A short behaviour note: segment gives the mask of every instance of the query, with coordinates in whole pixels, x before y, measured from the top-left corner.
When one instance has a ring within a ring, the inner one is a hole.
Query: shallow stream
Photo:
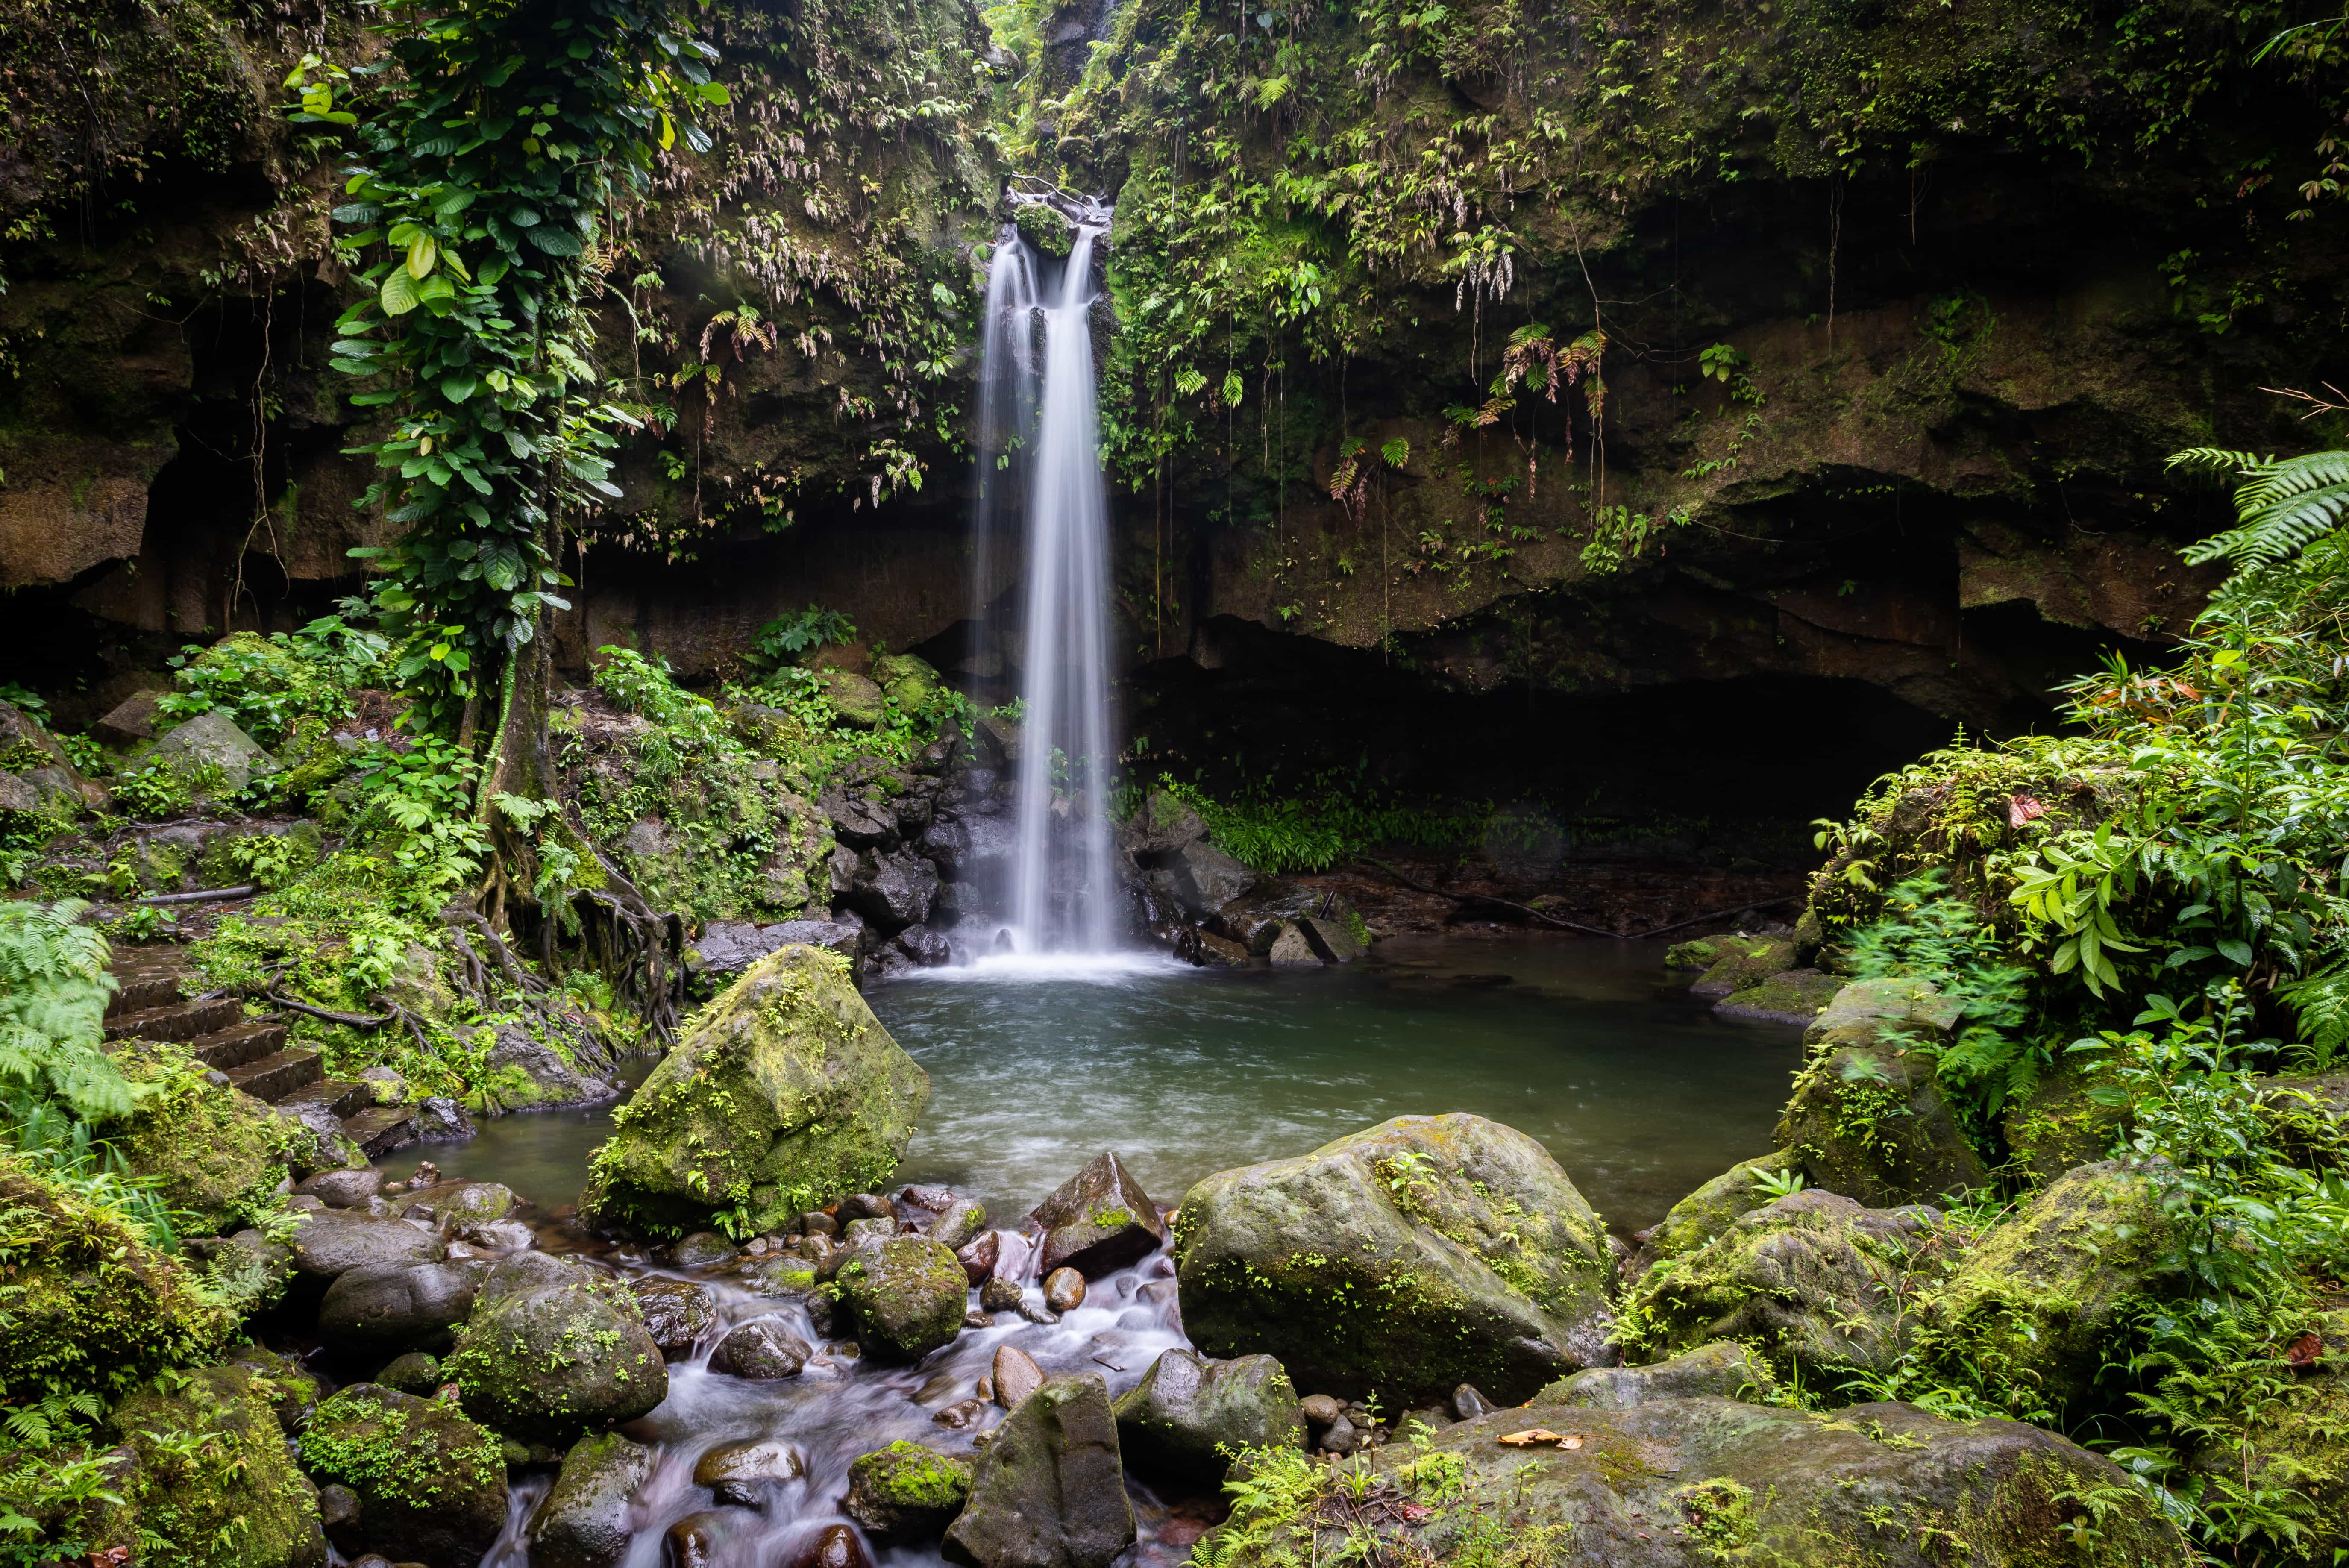
[[[1677,1198],[1738,1159],[1764,1152],[1799,1047],[1795,1030],[1723,1022],[1666,992],[1661,944],[1448,938],[1382,942],[1376,962],[1328,970],[1211,972],[1148,958],[1040,971],[984,966],[876,986],[867,999],[895,1037],[932,1075],[932,1103],[895,1181],[945,1184],[981,1199],[998,1226],[1009,1226],[1098,1150],[1113,1148],[1162,1206],[1212,1171],[1297,1154],[1400,1113],[1469,1110],[1503,1121],[1541,1140],[1618,1233],[1651,1225]],[[638,1532],[625,1568],[657,1568],[666,1561],[757,1568],[813,1568],[819,1535],[837,1522],[851,1460],[901,1436],[963,1454],[1002,1411],[968,1403],[999,1345],[1014,1342],[1050,1372],[1094,1371],[1121,1393],[1166,1348],[1185,1343],[1171,1290],[1145,1288],[1173,1272],[1164,1253],[1093,1284],[1085,1305],[1048,1325],[1004,1313],[912,1367],[875,1366],[815,1331],[798,1305],[752,1295],[713,1271],[660,1268],[626,1247],[604,1256],[623,1273],[696,1279],[719,1297],[722,1320],[671,1373],[667,1401],[627,1433],[660,1447],[658,1468],[636,1498]],[[497,1180],[549,1212],[575,1200],[589,1151],[606,1135],[609,1109],[503,1118],[465,1144],[414,1147],[383,1163],[398,1179],[429,1157],[448,1179]],[[708,1352],[731,1324],[773,1312],[820,1351],[798,1377],[748,1383],[708,1369]],[[802,1476],[765,1485],[762,1508],[717,1507],[691,1473],[708,1449],[748,1439],[781,1439],[797,1454]],[[1189,1499],[1161,1500],[1132,1482],[1143,1531],[1140,1563],[1179,1562],[1213,1510]],[[522,1529],[547,1482],[519,1481],[508,1532],[488,1563],[524,1568]],[[702,1546],[684,1554],[663,1541],[671,1525],[699,1516]],[[878,1553],[887,1568],[938,1562],[934,1551]],[[577,1246],[585,1238],[549,1232],[547,1245]]]

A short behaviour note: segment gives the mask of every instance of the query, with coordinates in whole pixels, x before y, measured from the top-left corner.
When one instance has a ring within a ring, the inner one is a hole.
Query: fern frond
[[[2196,469],[2227,472],[2241,471],[2268,463],[2273,459],[2255,453],[2212,448],[2192,448],[2172,454],[2166,463],[2168,469]]]
[[[2240,480],[2235,491],[2237,526],[2185,547],[2182,555],[2192,564],[2224,560],[2238,567],[2270,564],[2295,554],[2340,527],[2349,513],[2349,450],[2324,450],[2282,459],[2199,447],[2173,454],[2169,469],[2233,469]]]

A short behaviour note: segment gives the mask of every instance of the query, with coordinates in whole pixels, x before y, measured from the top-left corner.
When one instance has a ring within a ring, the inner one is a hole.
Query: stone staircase
[[[183,949],[167,945],[117,948],[112,968],[120,988],[106,1016],[107,1039],[179,1044],[202,1064],[223,1074],[233,1087],[264,1102],[289,1108],[319,1104],[342,1123],[343,1130],[371,1160],[416,1139],[416,1116],[408,1106],[372,1106],[370,1086],[364,1081],[327,1079],[320,1051],[289,1044],[285,1025],[265,1019],[248,1019],[238,1000],[190,1001],[182,995],[181,983],[191,973]]]

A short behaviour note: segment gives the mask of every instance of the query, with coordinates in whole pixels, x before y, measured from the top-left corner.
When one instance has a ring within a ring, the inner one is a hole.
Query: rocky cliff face
[[[2172,0],[2132,19],[1992,0],[1601,7],[1558,0],[1268,9],[1216,20],[1165,0],[1009,8],[1005,52],[966,5],[905,1],[713,13],[737,101],[712,155],[678,161],[608,273],[605,366],[653,425],[624,466],[628,500],[590,527],[566,656],[622,638],[714,673],[774,614],[821,602],[889,644],[963,658],[972,597],[961,527],[977,248],[1007,160],[1117,198],[1104,398],[1121,511],[1118,569],[1133,726],[1169,764],[1326,765],[1367,751],[1393,782],[1448,786],[1465,748],[1527,786],[1651,802],[1702,758],[1758,748],[1814,758],[1823,799],[1958,724],[1992,731],[2046,721],[2052,684],[2106,645],[2143,655],[2185,629],[2204,586],[2173,554],[2223,501],[2164,477],[2166,453],[2197,441],[2276,450],[2311,438],[2261,387],[2313,385],[2340,347],[2341,221],[2329,207],[2291,222],[2338,83],[2254,50],[2283,20]],[[75,635],[48,673],[91,677],[90,640],[290,617],[340,589],[345,549],[368,536],[319,338],[339,279],[316,212],[329,159],[290,141],[267,107],[285,56],[366,47],[347,27],[182,7],[118,58],[86,136],[67,113],[7,169],[0,571],[30,620]],[[1009,682],[1020,655],[1000,552],[976,673]],[[173,82],[188,108],[132,115],[147,77]]]

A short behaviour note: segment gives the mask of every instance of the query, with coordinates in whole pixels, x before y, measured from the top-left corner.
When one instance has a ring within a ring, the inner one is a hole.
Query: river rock
[[[756,1230],[773,1230],[835,1196],[877,1185],[895,1167],[929,1095],[928,1076],[896,1046],[865,1006],[843,959],[810,947],[790,945],[761,960],[697,1016],[697,1023],[616,1115],[614,1135],[595,1155],[581,1212],[601,1222],[630,1223],[671,1232],[703,1224],[718,1208],[733,1207]]]
[[[527,1252],[498,1264],[485,1281],[474,1310],[444,1366],[468,1414],[502,1433],[525,1440],[567,1445],[593,1428],[633,1419],[650,1411],[667,1396],[667,1367],[626,1287],[616,1280]]]
[[[1085,1301],[1087,1291],[1085,1277],[1073,1267],[1061,1267],[1052,1271],[1044,1281],[1043,1289],[1046,1305],[1058,1314],[1074,1310]]]
[[[368,1265],[344,1271],[328,1287],[319,1313],[318,1330],[326,1338],[368,1346],[443,1350],[452,1342],[452,1329],[471,1314],[487,1264],[460,1261],[415,1264]]]
[[[500,1441],[453,1407],[366,1383],[341,1390],[319,1405],[302,1438],[302,1462],[316,1480],[347,1486],[361,1501],[354,1545],[433,1568],[474,1568],[503,1529],[509,1496]]]
[[[982,1309],[991,1312],[1015,1311],[1020,1306],[1024,1292],[1019,1283],[999,1274],[987,1279],[979,1285],[979,1300]]]
[[[946,1534],[943,1551],[949,1561],[977,1568],[1106,1568],[1136,1540],[1134,1515],[1123,1482],[1118,1430],[1104,1381],[1095,1374],[1053,1378],[1016,1408],[994,1431],[975,1469],[968,1501]]]
[[[957,1249],[957,1255],[971,1285],[983,1288],[993,1274],[1000,1254],[1000,1233],[990,1230],[982,1232]]]
[[[913,1361],[952,1341],[960,1330],[969,1288],[961,1266],[950,1250],[925,1238],[906,1235],[851,1255],[834,1276],[841,1298],[855,1319],[859,1342],[868,1353]]]
[[[1276,938],[1268,954],[1268,962],[1275,967],[1318,966],[1325,961],[1300,925],[1291,924]]]
[[[1333,1397],[1323,1394],[1316,1394],[1303,1398],[1299,1403],[1299,1414],[1314,1429],[1326,1428],[1335,1423],[1344,1413],[1344,1405]]]
[[[736,1517],[721,1510],[698,1512],[674,1522],[665,1532],[661,1560],[666,1568],[717,1568]]]
[[[939,1537],[963,1507],[970,1491],[973,1469],[969,1462],[900,1439],[885,1448],[859,1457],[849,1468],[850,1491],[843,1511],[879,1542],[914,1543]]]
[[[872,1558],[854,1529],[844,1524],[833,1524],[823,1527],[802,1543],[791,1558],[789,1568],[872,1568]]]
[[[682,1268],[713,1268],[730,1263],[739,1255],[739,1249],[726,1238],[713,1232],[698,1231],[682,1237],[668,1249],[668,1260],[675,1266]]]
[[[1624,1311],[1646,1353],[1675,1354],[1716,1340],[1742,1340],[1759,1348],[1777,1372],[1812,1386],[1833,1387],[1835,1371],[1889,1369],[1913,1342],[1916,1322],[1904,1306],[1907,1284],[1934,1263],[1933,1243],[1945,1233],[1938,1212],[1929,1208],[1868,1209],[1837,1194],[1810,1189],[1780,1199],[1739,1217],[1723,1234],[1696,1250],[1659,1263],[1625,1292]]]
[[[837,1206],[836,1218],[843,1226],[860,1221],[878,1219],[895,1221],[897,1216],[895,1202],[885,1195],[870,1192],[856,1192],[843,1197]]]
[[[1126,1461],[1140,1473],[1163,1475],[1210,1487],[1221,1483],[1230,1462],[1224,1449],[1305,1447],[1306,1427],[1297,1394],[1281,1365],[1268,1355],[1214,1361],[1180,1347],[1163,1353],[1135,1387],[1115,1401],[1113,1409]]]
[[[734,1327],[717,1344],[709,1361],[710,1370],[749,1380],[773,1380],[797,1376],[813,1351],[791,1330],[783,1319],[771,1315],[750,1320]]]
[[[1401,1408],[1442,1400],[1464,1380],[1514,1403],[1561,1375],[1619,1359],[1610,1343],[1613,1256],[1599,1218],[1548,1154],[1524,1134],[1477,1116],[1401,1117],[1301,1157],[1219,1173],[1198,1183],[1183,1201],[1176,1256],[1185,1326],[1197,1349],[1219,1358],[1269,1352],[1306,1386],[1356,1397],[1372,1390]]]
[[[1014,1408],[1043,1385],[1045,1377],[1040,1367],[1030,1355],[1014,1345],[1005,1344],[998,1348],[991,1366],[991,1380],[994,1398],[1006,1409]]]
[[[369,1200],[378,1194],[384,1179],[382,1170],[370,1166],[353,1169],[337,1169],[320,1172],[296,1184],[295,1192],[315,1195],[331,1208],[367,1208]]]
[[[583,1436],[566,1453],[556,1479],[527,1523],[532,1568],[612,1568],[626,1555],[634,1533],[633,1499],[653,1475],[655,1450],[613,1432]]]
[[[1506,1409],[1431,1433],[1425,1446],[1391,1444],[1365,1460],[1371,1486],[1410,1491],[1433,1461],[1461,1477],[1450,1503],[1426,1520],[1402,1526],[1386,1551],[1399,1560],[1451,1560],[1454,1542],[1497,1539],[1555,1568],[1660,1568],[1704,1563],[1869,1563],[1881,1568],[1939,1568],[1951,1560],[1951,1540],[1963,1540],[1968,1568],[2039,1568],[2055,1553],[2105,1568],[2184,1568],[2196,1560],[2154,1500],[2112,1462],[2044,1429],[1999,1418],[1960,1424],[1893,1402],[1846,1408],[1826,1419],[1805,1410],[1707,1397],[1655,1398],[1624,1408]],[[1201,1560],[1242,1568],[1333,1558],[1348,1541],[1346,1511],[1333,1508],[1296,1531],[1226,1529],[1202,1547]],[[1540,1427],[1580,1441],[1514,1448],[1498,1439]]]
[[[145,1385],[122,1398],[109,1414],[131,1460],[126,1477],[114,1477],[124,1511],[139,1533],[191,1542],[234,1542],[233,1568],[324,1568],[328,1556],[316,1490],[290,1457],[266,1385],[243,1366],[215,1366]],[[165,1562],[163,1555],[133,1550],[131,1562]],[[36,1534],[26,1562],[45,1559]],[[232,1562],[226,1555],[206,1559],[192,1552],[179,1560]],[[108,1557],[94,1551],[75,1562],[105,1563]]]
[[[1658,1398],[1707,1395],[1731,1398],[1751,1398],[1770,1391],[1776,1383],[1768,1364],[1742,1344],[1714,1340],[1668,1360],[1646,1366],[1590,1368],[1552,1384],[1536,1395],[1530,1405],[1622,1408]],[[1491,1413],[1489,1407],[1472,1409],[1469,1401],[1454,1397],[1462,1420]],[[1463,1395],[1476,1396],[1476,1391],[1464,1385]]]
[[[770,1489],[804,1475],[804,1462],[795,1448],[772,1439],[721,1444],[704,1452],[697,1461],[693,1472],[694,1484],[711,1488],[718,1501],[741,1506],[761,1507]]]
[[[436,1392],[442,1384],[439,1358],[429,1352],[412,1351],[398,1357],[379,1369],[370,1381],[399,1392],[428,1398]]]
[[[359,1210],[314,1210],[303,1214],[290,1242],[295,1266],[303,1274],[330,1279],[356,1268],[423,1264],[442,1262],[447,1254],[444,1242],[432,1232],[395,1217],[371,1215]]]
[[[2164,1270],[2177,1222],[2164,1204],[2163,1194],[2175,1180],[2166,1165],[2145,1167],[2110,1160],[2070,1171],[2010,1217],[1981,1236],[1930,1299],[1926,1314],[1925,1351],[1948,1368],[1980,1370],[2033,1389],[2056,1411],[2083,1406],[2105,1370],[2114,1346],[2127,1337],[2122,1320],[2147,1302],[2176,1294],[2179,1282]]]
[[[909,850],[867,851],[860,859],[857,872],[842,901],[885,933],[895,933],[925,922],[938,891],[939,880],[934,868]]]
[[[943,1208],[935,1212],[936,1215],[927,1233],[930,1239],[958,1252],[982,1235],[988,1217],[984,1205],[973,1200],[950,1198]]]
[[[1166,1242],[1165,1227],[1154,1203],[1113,1152],[1103,1151],[1030,1212],[1030,1223],[1043,1233],[1041,1269],[1047,1274],[1063,1267],[1073,1267],[1089,1279],[1096,1279],[1138,1261]]]
[[[162,733],[147,757],[148,763],[165,765],[195,779],[216,770],[225,794],[238,794],[247,789],[255,775],[275,771],[277,764],[263,748],[233,721],[226,712],[216,708],[199,715]]]
[[[717,1323],[717,1300],[706,1287],[689,1281],[639,1277],[629,1283],[647,1328],[667,1360],[674,1362],[690,1357],[701,1337]]]
[[[1813,1183],[1870,1206],[1888,1207],[1938,1199],[1990,1184],[1986,1169],[1960,1128],[1935,1076],[1933,1051],[1914,1047],[1946,1043],[1957,1016],[1956,1006],[1920,980],[1890,978],[1851,982],[1839,991],[1805,1034],[1809,1056],[1776,1130],[1778,1142],[1802,1162]]]

